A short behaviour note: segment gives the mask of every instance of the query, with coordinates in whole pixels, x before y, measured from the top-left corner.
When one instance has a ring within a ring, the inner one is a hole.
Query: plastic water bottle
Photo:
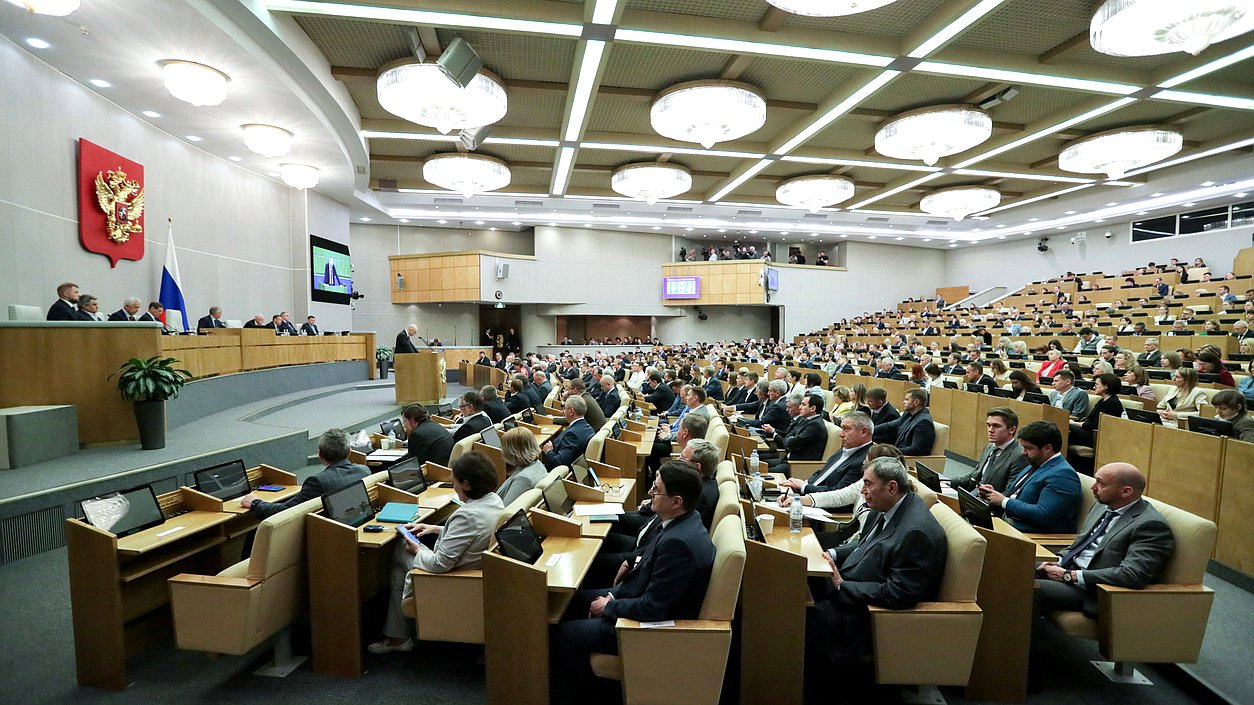
[[[763,478],[759,472],[755,472],[749,477],[748,484],[749,489],[752,497],[755,502],[761,501],[763,497],[763,490],[764,482]]]
[[[756,475],[760,475],[760,460],[758,451],[756,449],[752,451],[749,461],[750,465],[749,469],[752,474]]]
[[[800,533],[803,527],[803,522],[804,516],[803,507],[799,496],[793,498],[793,502],[790,509],[789,518],[789,524],[790,532],[795,534]]]
[[[389,430],[387,444],[387,449],[393,449],[398,447],[398,440],[394,429]]]

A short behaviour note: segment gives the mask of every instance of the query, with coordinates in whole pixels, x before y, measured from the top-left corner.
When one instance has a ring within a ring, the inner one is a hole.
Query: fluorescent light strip
[[[563,198],[579,200],[608,201],[617,201],[635,203],[642,203],[637,199],[617,195],[613,196],[574,194],[568,194]],[[666,199],[658,199],[657,203],[697,204],[701,204],[702,200],[688,199],[668,198]]]
[[[1008,203],[980,212],[974,215],[986,215],[1060,196],[1094,186],[1097,184],[1087,183],[1041,195]]]
[[[946,75],[988,79],[1005,82],[1018,82],[1039,85],[1067,88],[1120,95],[1127,95],[1140,90],[1138,86],[1108,82],[1032,73],[985,67],[929,61],[918,63],[915,70]]]
[[[1129,173],[1124,176],[1135,176],[1160,169],[1170,167],[1233,150],[1254,145],[1254,138],[1247,138],[1242,140],[1203,151],[1156,163]]]
[[[752,178],[765,169],[772,163],[768,160],[761,160],[751,166],[743,173],[735,178],[723,187],[714,193],[708,200],[714,202],[718,201],[748,180]]]
[[[928,174],[903,184],[861,201],[847,208],[852,211],[884,199],[888,197],[945,175],[941,172]]]
[[[829,110],[774,151],[780,154],[784,154],[791,151],[805,142],[843,115],[895,77],[899,75],[900,71],[884,71],[871,80],[833,108]]]
[[[533,199],[538,198],[547,198],[545,192],[527,192],[494,191],[476,194],[471,198],[480,199],[486,197],[509,197]],[[446,197],[463,197],[459,194],[445,189],[432,189],[398,188],[397,193],[428,195]],[[447,217],[442,214],[437,217]],[[481,219],[483,216],[475,216]]]
[[[565,147],[560,149],[556,168],[553,175],[552,187],[550,193],[553,196],[561,196],[565,194],[567,183],[570,177],[574,158],[575,148],[571,147]]]
[[[766,154],[759,153],[671,146],[593,142],[582,142],[579,147],[586,149],[635,152],[642,153],[653,153],[657,154],[668,153],[702,156],[740,158],[745,159],[762,159]]]
[[[914,58],[923,58],[943,45],[971,25],[1002,4],[1006,0],[984,0],[966,12],[907,54],[907,56]]]
[[[583,30],[582,23],[566,23],[422,10],[415,10],[340,3],[316,2],[305,0],[262,0],[265,7],[268,11],[315,15],[323,15],[365,19],[372,19],[409,24],[490,29],[538,34],[579,37]]]
[[[899,217],[930,218],[934,218],[934,215],[920,212],[896,211],[891,211],[872,209],[850,209],[850,213],[881,215]]]
[[[1172,90],[1165,90],[1152,95],[1153,99],[1165,100],[1211,106],[1216,106],[1247,110],[1254,110],[1254,99]]]
[[[363,130],[360,135],[366,138],[408,140],[442,142],[456,142],[460,138],[455,134],[422,133],[400,132],[381,131],[373,130]]]
[[[1067,183],[1092,183],[1095,179],[1057,175],[1052,175],[973,169],[958,169],[953,173],[961,175],[984,176],[994,178],[1020,179]]]
[[[1196,79],[1233,64],[1254,56],[1254,45],[1250,45],[1244,49],[1220,58],[1181,74],[1158,84],[1162,88],[1171,88]]]
[[[1053,133],[1061,131],[1075,125],[1133,103],[1136,99],[1128,98],[1121,98],[1111,103],[1089,111],[1046,128],[1041,129],[1003,145],[992,149],[963,161],[954,167],[961,169],[1036,140]]]
[[[939,167],[905,163],[878,162],[874,161],[832,158],[797,156],[784,156],[780,160],[791,162],[823,165],[842,166],[857,166],[871,168],[913,171],[929,173],[939,171]]]
[[[891,63],[894,57],[853,52],[769,43],[633,29],[620,29],[615,33],[615,40],[665,46],[678,46],[736,53],[817,60],[838,63],[883,67]]]
[[[592,20],[593,24],[600,24],[604,25],[612,23],[616,9],[618,4],[618,0],[597,0],[595,7],[593,11]]]
[[[525,138],[495,137],[489,136],[483,143],[488,144],[535,146],[557,148],[561,143],[557,140]]]
[[[596,82],[596,77],[606,46],[606,41],[588,40],[585,46],[579,71],[570,114],[569,113],[564,139],[570,141],[576,141],[582,131],[593,90]]]

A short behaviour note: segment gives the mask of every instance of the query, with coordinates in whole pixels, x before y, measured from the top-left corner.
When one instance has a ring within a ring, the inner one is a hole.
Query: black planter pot
[[[163,449],[166,444],[166,427],[165,400],[158,401],[134,401],[134,410],[141,441],[141,447],[145,450]]]
[[[379,379],[388,379],[389,362],[385,360],[380,360],[377,362],[379,377]]]

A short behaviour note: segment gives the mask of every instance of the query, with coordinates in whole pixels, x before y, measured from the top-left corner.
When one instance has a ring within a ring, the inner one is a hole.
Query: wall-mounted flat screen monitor
[[[700,299],[700,276],[676,276],[674,277],[663,277],[663,300]]]
[[[310,234],[311,272],[312,277],[311,296],[313,301],[346,305],[350,303],[353,292],[352,269],[348,245],[315,236]]]
[[[779,289],[779,270],[771,267],[766,267],[764,273],[765,283],[765,287],[768,292],[777,292]]]

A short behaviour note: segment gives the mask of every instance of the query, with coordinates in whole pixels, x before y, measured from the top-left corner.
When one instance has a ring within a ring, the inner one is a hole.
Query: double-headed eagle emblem
[[[99,173],[95,180],[95,189],[99,205],[106,217],[107,234],[110,240],[119,243],[127,242],[132,234],[142,234],[140,222],[144,207],[144,197],[143,188],[137,181],[128,179],[127,174],[120,169]]]

